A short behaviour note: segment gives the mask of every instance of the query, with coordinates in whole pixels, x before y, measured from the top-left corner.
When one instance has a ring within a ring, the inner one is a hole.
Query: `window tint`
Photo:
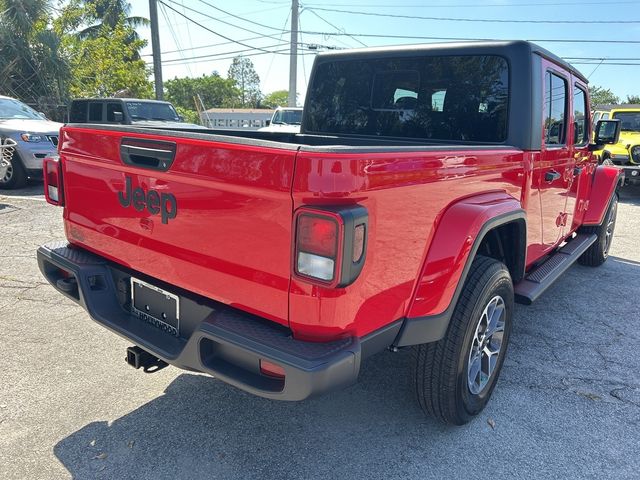
[[[588,115],[586,110],[587,100],[587,95],[585,91],[576,85],[574,92],[574,99],[573,103],[574,109],[574,144],[579,145],[586,144],[588,140]]]
[[[121,104],[115,103],[108,103],[107,106],[107,122],[116,122],[116,121],[114,113],[119,112],[119,113],[123,113],[123,109]]]
[[[89,105],[89,122],[101,122],[102,120],[102,110],[103,104],[99,102],[91,102]]]
[[[70,123],[87,123],[87,106],[88,102],[84,101],[74,101],[71,106],[69,115],[71,115],[69,119]]]
[[[545,143],[548,145],[560,145],[565,144],[566,138],[566,127],[565,116],[567,101],[567,82],[562,78],[550,72],[546,72],[545,79],[545,121],[544,125],[545,129]]]
[[[423,139],[487,142],[504,142],[507,137],[507,109],[509,93],[507,60],[497,56],[422,56],[424,57],[386,58],[323,62],[317,67],[313,82],[309,90],[306,106],[309,110],[306,132],[334,134],[348,134]]]

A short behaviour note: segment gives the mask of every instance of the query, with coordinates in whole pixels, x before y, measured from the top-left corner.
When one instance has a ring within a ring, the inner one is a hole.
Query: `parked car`
[[[150,127],[195,129],[204,129],[200,125],[184,122],[182,117],[177,112],[171,102],[144,99],[126,98],[87,98],[85,99],[76,99],[71,102],[69,109],[69,123],[86,123],[132,125]]]
[[[61,130],[60,158],[45,161],[47,201],[63,208],[67,242],[41,246],[37,254],[41,273],[59,292],[84,307],[94,321],[131,341],[126,362],[150,372],[168,365],[204,373],[256,395],[279,400],[300,400],[355,383],[365,357],[383,351],[413,347],[412,387],[423,410],[447,423],[464,424],[484,409],[496,385],[512,332],[514,302],[532,304],[575,262],[594,267],[606,262],[615,227],[620,170],[598,164],[591,151],[618,140],[619,120],[599,121],[592,145],[588,81],[578,70],[548,51],[528,42],[476,42],[327,52],[316,56],[306,98],[300,134],[282,133],[160,130],[128,126],[68,125]],[[575,291],[567,304],[598,293],[595,284]],[[87,328],[75,322],[68,329]]]
[[[28,178],[41,178],[43,159],[47,156],[56,153],[60,128],[62,124],[48,120],[43,114],[36,111],[19,100],[4,96],[0,96],[0,139],[9,138],[17,143],[11,159],[8,164],[0,166],[0,188],[9,189],[19,188],[25,185]]]
[[[640,144],[640,105],[634,104],[624,104],[598,107],[594,114],[594,121],[610,119],[620,120],[620,129],[621,131],[619,141],[614,145],[608,145],[603,149],[595,153],[600,155],[602,161],[608,163],[612,163],[616,165],[631,165],[640,166],[640,158],[631,155],[630,147]]]
[[[267,126],[257,130],[259,131],[290,133],[299,133],[302,120],[303,108],[295,107],[278,107],[274,112],[271,119],[267,121]]]

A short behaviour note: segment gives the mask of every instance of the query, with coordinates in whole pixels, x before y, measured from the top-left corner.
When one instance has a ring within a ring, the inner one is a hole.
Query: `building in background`
[[[267,126],[267,121],[271,119],[274,109],[240,109],[218,108],[211,108],[200,113],[201,121],[202,125],[214,129],[244,129],[255,130]]]

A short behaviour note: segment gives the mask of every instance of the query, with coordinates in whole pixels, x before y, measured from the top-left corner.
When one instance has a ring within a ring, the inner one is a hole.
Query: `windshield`
[[[166,121],[179,122],[180,118],[171,104],[165,103],[159,103],[139,101],[130,101],[126,103],[129,114],[133,121],[146,120]]]
[[[40,114],[25,104],[17,100],[6,98],[0,98],[0,119],[29,119],[44,120],[45,118]]]
[[[302,120],[302,110],[286,110],[277,110],[274,115],[272,123],[275,124],[285,124],[300,125]]]
[[[614,119],[620,120],[621,126],[621,131],[633,131],[640,132],[640,111],[628,111],[624,112],[616,112],[612,115]]]

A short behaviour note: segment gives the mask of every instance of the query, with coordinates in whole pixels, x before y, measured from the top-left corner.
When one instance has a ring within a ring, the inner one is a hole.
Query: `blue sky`
[[[325,47],[348,48],[385,45],[427,43],[438,40],[428,40],[373,37],[352,37],[343,34],[392,35],[440,37],[538,40],[538,44],[562,57],[593,58],[597,60],[570,60],[593,84],[609,88],[623,100],[627,94],[640,94],[640,1],[635,0],[492,0],[484,2],[469,0],[440,0],[425,2],[412,0],[301,0],[300,26],[302,31],[323,33],[319,34],[303,33],[298,41]],[[217,71],[225,77],[233,56],[242,54],[249,55],[260,78],[263,93],[288,88],[289,59],[287,53],[289,38],[291,1],[287,0],[163,0],[167,7],[159,3],[160,42],[163,53],[163,75],[165,79],[206,74]],[[298,63],[298,82],[299,102],[303,101],[314,55],[313,51],[303,46]],[[134,0],[131,14],[148,17],[148,1]],[[524,21],[609,21],[617,23],[521,23]],[[543,40],[577,40],[594,40],[590,43],[553,42]],[[142,27],[139,32],[143,38],[150,40],[150,30]],[[152,61],[150,44],[143,52],[145,60]],[[517,23],[477,21],[479,20],[519,21]],[[347,12],[364,12],[375,15],[358,15]],[[604,40],[637,43],[605,43]],[[177,12],[199,23],[202,27],[186,19]],[[612,61],[635,65],[612,65]],[[471,21],[455,21],[442,18],[475,20]],[[601,63],[601,58],[626,60],[609,60]]]

